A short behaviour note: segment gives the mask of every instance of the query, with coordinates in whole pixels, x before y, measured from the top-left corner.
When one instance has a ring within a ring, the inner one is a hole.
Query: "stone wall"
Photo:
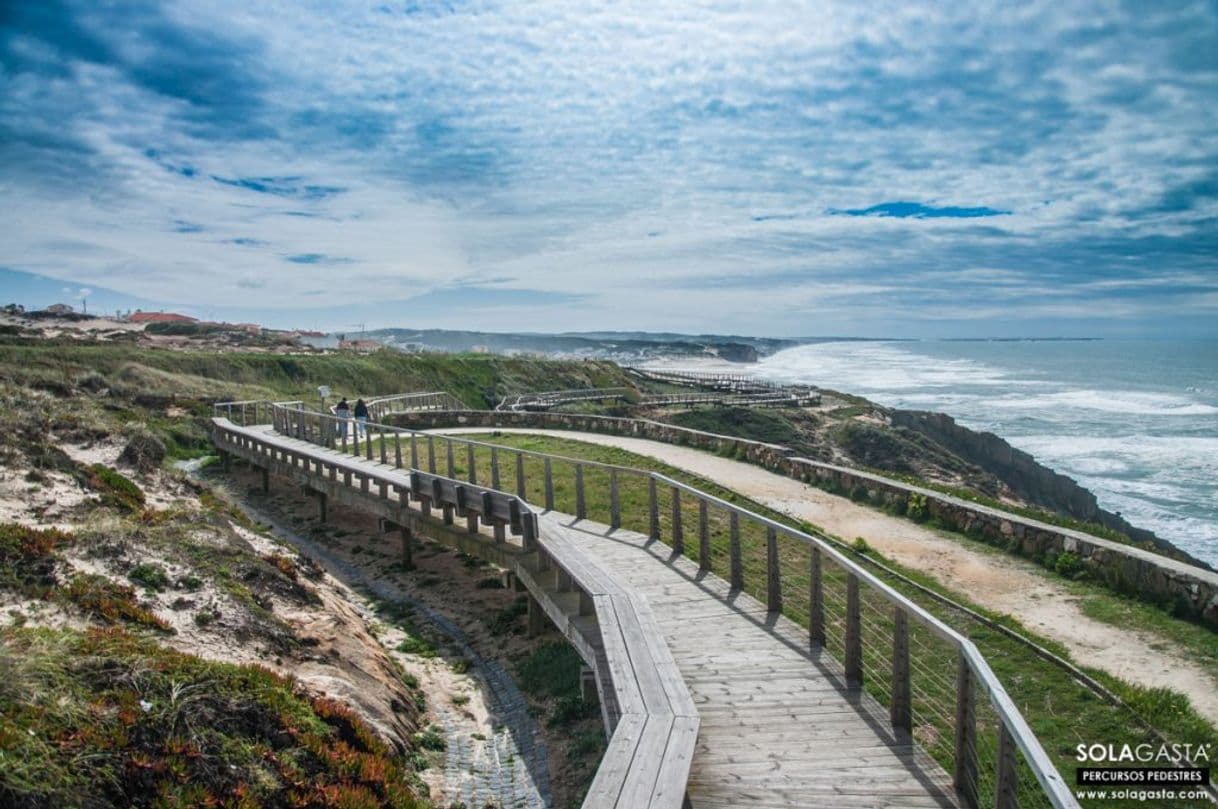
[[[1001,511],[946,494],[858,470],[797,457],[786,447],[699,431],[654,421],[580,414],[478,411],[431,411],[394,414],[388,422],[417,430],[449,427],[532,428],[590,432],[630,436],[698,448],[758,464],[769,470],[880,506],[893,506],[905,512],[914,503],[924,507],[926,519],[936,519],[944,526],[1040,561],[1072,553],[1082,568],[1117,592],[1133,595],[1218,630],[1218,573],[1146,550]]]

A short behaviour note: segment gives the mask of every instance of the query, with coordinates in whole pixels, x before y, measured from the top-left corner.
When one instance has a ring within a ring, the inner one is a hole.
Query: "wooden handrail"
[[[659,539],[655,487],[666,487],[675,493],[686,492],[699,503],[727,511],[730,520],[731,587],[743,587],[743,568],[740,561],[740,520],[763,526],[768,538],[786,537],[812,548],[814,559],[829,560],[847,574],[852,609],[847,609],[847,676],[861,681],[861,645],[863,641],[857,619],[858,588],[863,585],[888,601],[908,621],[912,620],[955,649],[971,684],[983,687],[999,721],[999,748],[1011,745],[1020,752],[1053,807],[1077,807],[1077,801],[981,653],[967,638],[872,574],[825,539],[785,525],[656,472],[498,446],[496,450],[543,458],[546,471],[546,509],[553,509],[552,461],[572,464],[580,484],[584,466],[610,470],[612,482],[619,473],[649,478],[652,536]],[[772,541],[767,542],[767,590],[771,607],[781,609],[781,557]],[[322,414],[276,406],[272,407],[292,436],[292,418],[333,418]],[[497,446],[444,436],[450,458],[454,443],[465,444],[470,452],[473,446]],[[679,515],[672,526],[674,545],[683,541]],[[403,428],[377,426],[389,431],[428,436],[429,443],[436,437]],[[975,739],[975,734],[961,733],[960,718],[964,713],[957,711],[957,739]],[[957,763],[974,755],[972,748],[956,750]],[[809,631],[813,641],[824,629],[813,621]],[[577,503],[583,500],[582,486],[577,486]],[[960,783],[961,794],[967,799],[969,790]],[[904,682],[893,693],[904,693]]]
[[[418,469],[401,469],[401,454],[395,455],[395,469],[380,469],[354,457],[321,450],[307,454],[281,437],[281,433],[300,440],[323,436],[326,431],[303,427],[306,416],[334,417],[291,408],[274,408],[276,434],[233,424],[227,417],[213,417],[214,439],[219,448],[263,464],[264,471],[276,462],[315,477],[318,481],[342,481],[377,502],[388,500],[390,490],[398,492],[400,508],[412,499],[419,503],[424,516],[436,505],[471,515],[471,531],[475,514],[486,522],[510,526],[512,534],[522,536],[521,552],[543,556],[547,566],[558,565],[592,603],[605,659],[603,663],[585,647],[577,646],[611,697],[616,709],[605,717],[610,741],[582,807],[586,809],[676,809],[682,805],[700,722],[693,701],[682,681],[647,601],[618,583],[571,542],[556,533],[539,531],[538,515],[517,496]],[[516,568],[522,582],[540,587],[526,566]],[[649,756],[643,751],[662,750],[662,756]]]

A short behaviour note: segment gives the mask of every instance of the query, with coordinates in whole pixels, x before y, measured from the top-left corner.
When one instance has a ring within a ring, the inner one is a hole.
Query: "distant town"
[[[408,353],[447,352],[493,353],[508,356],[607,359],[628,362],[675,356],[713,358],[736,363],[751,363],[768,354],[796,345],[797,341],[755,337],[634,332],[600,332],[573,334],[528,334],[397,328],[343,333],[304,329],[271,329],[258,324],[209,321],[170,311],[131,310],[97,313],[60,302],[34,311],[12,302],[0,309],[0,330],[9,334],[52,338],[96,340],[106,342],[129,342],[150,347],[205,347],[211,349],[288,353],[341,351],[367,354],[386,349]]]

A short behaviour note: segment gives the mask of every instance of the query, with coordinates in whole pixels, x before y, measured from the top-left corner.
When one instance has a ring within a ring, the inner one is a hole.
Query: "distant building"
[[[60,303],[56,303],[45,308],[43,311],[50,314],[59,315],[64,315],[73,314],[75,310],[72,306]]]
[[[486,345],[482,344],[472,345],[471,351],[474,353],[485,354],[491,353],[491,349]]]
[[[150,312],[136,311],[129,316],[129,322],[140,324],[157,323],[198,323],[197,319],[190,317],[174,313],[162,312]]]
[[[384,348],[384,344],[375,340],[344,340],[338,343],[338,350],[346,350],[355,351],[361,353],[371,353]]]

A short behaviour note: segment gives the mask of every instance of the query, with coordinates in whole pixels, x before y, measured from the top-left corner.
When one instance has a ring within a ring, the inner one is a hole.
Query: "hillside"
[[[482,671],[520,671],[529,713],[557,717],[536,732],[551,740],[548,768],[556,806],[578,799],[604,742],[598,719],[583,710],[572,652],[551,638],[525,639],[518,595],[501,587],[494,571],[424,543],[412,571],[389,564],[375,523],[335,511],[324,526],[288,491],[267,496],[238,476],[182,473],[174,464],[208,454],[211,402],[231,396],[294,398],[324,383],[347,395],[446,387],[479,407],[523,386],[621,384],[620,372],[608,364],[468,356],[412,357],[386,351],[368,357],[189,352],[17,340],[0,345],[0,752],[0,804],[59,807],[88,794],[97,806],[197,805],[238,795],[248,806],[416,806],[458,794],[455,790],[511,787],[513,753],[479,686]],[[440,767],[450,744],[468,761],[455,776]]]

